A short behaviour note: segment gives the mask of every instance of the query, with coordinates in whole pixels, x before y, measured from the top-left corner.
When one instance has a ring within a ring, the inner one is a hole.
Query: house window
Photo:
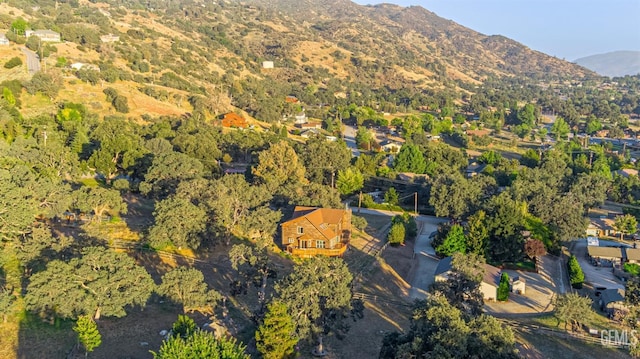
[[[297,228],[297,233],[299,234],[303,234],[304,232],[304,228],[299,226]]]
[[[290,238],[289,236],[288,241],[289,244],[294,243],[294,240],[291,236]]]
[[[325,241],[317,240],[316,243],[316,248],[320,248],[324,249],[325,247]]]

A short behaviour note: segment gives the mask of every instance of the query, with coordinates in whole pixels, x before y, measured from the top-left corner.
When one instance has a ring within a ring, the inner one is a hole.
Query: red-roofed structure
[[[223,117],[221,121],[221,125],[224,127],[231,128],[247,128],[249,127],[247,121],[242,117],[235,113],[228,113],[223,116]]]

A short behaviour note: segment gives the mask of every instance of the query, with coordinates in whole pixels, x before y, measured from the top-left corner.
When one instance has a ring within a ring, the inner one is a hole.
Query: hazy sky
[[[446,19],[450,19],[462,25],[487,35],[500,34],[520,42],[533,49],[571,61],[586,56],[620,50],[640,50],[640,0],[354,0],[360,4],[393,3],[404,6],[419,5]]]

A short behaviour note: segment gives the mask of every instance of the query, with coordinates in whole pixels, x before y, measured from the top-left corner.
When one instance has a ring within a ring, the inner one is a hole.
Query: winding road
[[[34,74],[40,71],[40,65],[39,56],[34,52],[26,48],[27,47],[23,47],[22,46],[21,51],[25,54],[26,58],[27,67],[30,74]]]

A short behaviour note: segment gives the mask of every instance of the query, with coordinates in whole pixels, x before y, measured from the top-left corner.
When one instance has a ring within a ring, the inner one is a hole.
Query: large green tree
[[[622,241],[623,235],[625,234],[636,233],[638,224],[636,217],[630,214],[626,214],[621,216],[616,217],[613,225],[616,230],[620,233],[620,237]]]
[[[343,170],[338,171],[337,181],[336,185],[339,192],[343,195],[348,195],[355,192],[359,190],[363,187],[364,183],[364,177],[360,171],[356,168],[349,167]]]
[[[171,244],[177,247],[185,247],[195,249],[200,246],[202,239],[202,235],[206,228],[207,222],[207,211],[194,203],[189,198],[175,195],[157,203],[154,213],[154,225],[150,228],[148,237],[153,246],[160,247]]]
[[[65,318],[76,318],[82,315],[91,315],[98,320],[102,315],[109,316],[122,317],[126,315],[125,308],[132,305],[145,306],[147,301],[155,286],[153,280],[143,267],[138,266],[132,258],[123,253],[118,253],[112,250],[99,247],[88,247],[82,250],[82,256],[66,262],[55,260],[49,263],[44,271],[34,274],[30,279],[25,298],[27,308],[32,311],[44,316],[53,315]]]
[[[306,183],[305,173],[306,171],[304,166],[300,161],[298,156],[292,147],[285,141],[272,144],[270,148],[259,153],[258,158],[258,164],[254,167],[252,172],[258,183],[264,184],[269,192],[274,193],[285,193],[290,186],[297,187]]]
[[[162,283],[157,287],[157,292],[173,301],[182,305],[184,313],[197,311],[204,314],[212,314],[215,307],[215,303],[223,297],[218,292],[213,289],[209,290],[207,285],[204,281],[204,275],[198,269],[192,268],[177,267],[162,275]]]
[[[467,249],[466,244],[467,241],[465,237],[464,231],[462,225],[455,224],[450,227],[448,232],[443,242],[435,248],[437,254],[441,256],[446,257],[450,256],[454,253],[465,253]]]
[[[323,328],[323,319],[327,319],[332,315],[337,316],[350,308],[351,294],[350,285],[353,277],[345,263],[341,258],[315,257],[301,263],[294,268],[292,273],[276,285],[276,291],[280,300],[288,305],[290,313],[296,325],[296,332],[299,338],[307,338],[313,333],[318,334]]]
[[[478,206],[483,190],[482,185],[478,182],[465,179],[461,173],[457,173],[444,174],[438,175],[433,181],[430,194],[429,204],[433,206],[435,210],[435,214],[440,217],[450,217],[456,220],[463,218],[467,213],[472,213],[474,208]]]
[[[468,316],[459,309],[451,305],[446,298],[440,295],[434,295],[425,301],[419,302],[414,310],[409,330],[405,333],[392,333],[385,336],[379,358],[383,359],[432,357],[437,358],[481,358],[514,359],[519,357],[516,351],[514,334],[508,326],[504,326],[499,320],[487,315]]]
[[[408,172],[420,174],[425,173],[427,166],[425,159],[423,155],[418,146],[411,144],[404,144],[401,148],[398,154],[395,158],[393,164],[395,171],[400,172]]]
[[[160,199],[163,199],[174,193],[180,182],[193,179],[198,178],[204,175],[204,167],[200,161],[187,155],[176,152],[171,152],[167,153],[163,153],[155,157],[145,176],[145,180],[140,185],[140,191],[144,194],[148,194]]]
[[[303,146],[300,146],[298,151],[300,159],[306,168],[306,176],[310,181],[322,184],[328,184],[332,181],[331,177],[344,170],[349,166],[351,158],[351,152],[343,141],[328,141],[322,134],[309,138]]]
[[[84,187],[74,192],[74,206],[81,211],[86,212],[93,212],[93,216],[92,221],[101,222],[103,215],[107,213],[113,216],[117,216],[127,213],[127,207],[121,196],[120,192],[116,190],[97,186],[93,187]]]
[[[577,293],[566,293],[568,294],[559,295],[554,299],[555,315],[560,321],[565,322],[565,329],[568,324],[571,325],[572,330],[578,328],[579,323],[588,323],[591,318],[595,315],[592,308],[592,300],[588,297],[584,297]]]

